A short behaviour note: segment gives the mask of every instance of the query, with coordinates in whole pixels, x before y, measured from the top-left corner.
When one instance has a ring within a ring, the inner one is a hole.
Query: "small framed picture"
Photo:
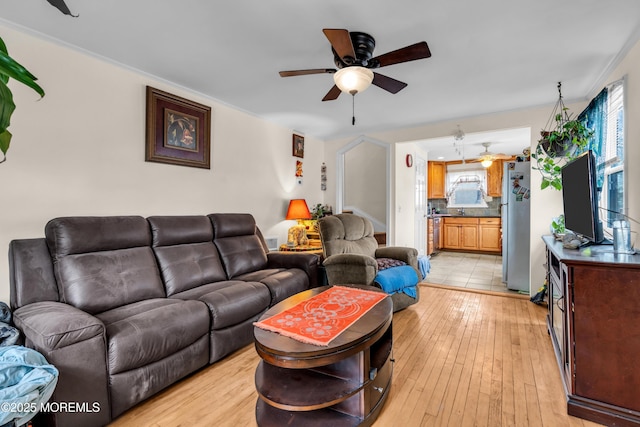
[[[211,108],[206,106],[151,87],[147,86],[146,144],[145,160],[149,162],[155,162],[210,169],[210,161]]]
[[[301,158],[304,158],[304,137],[296,134],[293,134],[293,156]]]

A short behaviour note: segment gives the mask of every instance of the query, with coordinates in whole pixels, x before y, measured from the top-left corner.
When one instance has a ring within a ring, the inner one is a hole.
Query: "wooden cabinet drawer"
[[[475,217],[444,217],[445,224],[449,225],[477,225],[478,223],[479,218]]]
[[[496,218],[487,217],[483,218],[479,218],[479,224],[482,225],[500,225],[501,223],[501,218]]]

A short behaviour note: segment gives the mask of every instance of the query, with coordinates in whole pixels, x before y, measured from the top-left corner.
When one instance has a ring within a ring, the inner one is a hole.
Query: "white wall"
[[[368,217],[376,224],[386,224],[387,208],[386,174],[387,156],[387,148],[366,140],[344,153],[344,202],[343,209],[350,210],[359,210]]]
[[[0,165],[0,245],[5,255],[0,257],[0,300],[9,302],[9,280],[7,252],[10,239],[43,237],[45,223],[52,217],[74,215],[110,215],[129,214],[142,215],[205,214],[215,212],[252,212],[265,236],[278,236],[280,244],[286,240],[286,231],[293,223],[284,219],[289,198],[305,198],[310,206],[324,202],[324,193],[320,189],[320,168],[324,155],[322,141],[305,137],[304,177],[302,186],[295,183],[295,158],[291,156],[292,131],[269,123],[205,97],[142,74],[0,25],[1,34],[11,55],[37,76],[47,95],[40,102],[36,93],[14,81],[10,83],[17,107],[9,130],[14,134],[7,161]],[[146,84],[212,107],[211,170],[145,162],[145,88]]]
[[[413,143],[403,143],[395,145],[395,185],[393,186],[395,191],[395,221],[394,225],[395,233],[393,237],[394,244],[400,246],[419,247],[419,245],[415,240],[416,235],[415,212],[416,207],[415,198],[416,180],[415,159],[419,156],[426,160],[428,155],[422,151]],[[407,168],[406,161],[406,157],[410,153],[414,159],[414,166]]]

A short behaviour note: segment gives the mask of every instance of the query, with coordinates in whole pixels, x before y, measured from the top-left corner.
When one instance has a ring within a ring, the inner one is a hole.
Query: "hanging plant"
[[[6,154],[9,148],[12,135],[7,129],[10,124],[11,115],[15,109],[12,92],[7,85],[10,77],[30,87],[42,97],[45,95],[44,91],[36,82],[37,78],[16,61],[9,56],[4,41],[0,37],[0,147],[3,157],[0,163],[6,162]]]
[[[541,173],[542,177],[541,190],[550,187],[558,190],[562,190],[561,171],[563,166],[574,159],[587,149],[593,131],[586,127],[583,121],[572,118],[562,100],[561,85],[559,81],[558,86],[559,98],[546,125],[547,130],[542,130],[535,152],[530,155],[537,163],[532,167]]]

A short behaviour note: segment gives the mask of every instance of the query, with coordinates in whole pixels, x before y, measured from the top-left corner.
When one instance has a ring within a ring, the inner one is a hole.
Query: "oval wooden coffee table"
[[[254,326],[255,344],[256,350],[262,359],[256,369],[255,384],[259,396],[256,405],[256,418],[258,426],[369,426],[376,419],[388,395],[392,376],[392,328],[393,306],[391,298],[387,296],[326,346],[308,344]],[[265,313],[260,320],[273,316],[331,287],[327,286],[305,291],[280,302]],[[359,287],[368,290],[380,291],[372,287]]]

